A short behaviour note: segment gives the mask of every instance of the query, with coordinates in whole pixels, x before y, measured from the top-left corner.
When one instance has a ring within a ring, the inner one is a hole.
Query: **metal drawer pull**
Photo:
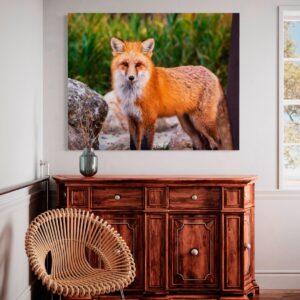
[[[195,248],[194,248],[190,250],[190,254],[193,256],[197,256],[199,254],[199,250]]]
[[[251,244],[249,243],[247,243],[244,245],[245,249],[250,250],[251,248]]]
[[[120,200],[121,198],[122,197],[118,194],[117,193],[114,197],[115,200]]]
[[[198,199],[198,197],[195,193],[194,195],[192,195],[191,199],[194,200],[194,201]]]

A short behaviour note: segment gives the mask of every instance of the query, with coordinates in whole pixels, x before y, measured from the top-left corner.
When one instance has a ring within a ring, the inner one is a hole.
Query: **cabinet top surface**
[[[185,175],[180,176],[160,175],[124,175],[120,176],[116,175],[101,175],[90,177],[86,177],[78,175],[57,175],[52,177],[57,183],[61,183],[82,182],[88,183],[107,182],[111,181],[116,182],[126,182],[130,181],[132,182],[136,181],[155,182],[211,182],[234,183],[241,183],[245,184],[256,181],[256,176],[252,175],[216,176],[218,175],[210,176],[200,176],[193,175],[189,176]]]

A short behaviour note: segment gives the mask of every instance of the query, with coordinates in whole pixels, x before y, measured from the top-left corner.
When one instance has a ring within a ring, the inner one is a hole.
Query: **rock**
[[[92,147],[97,150],[99,149],[99,141],[98,137],[102,128],[103,123],[108,113],[108,106],[103,97],[83,83],[79,81],[69,78],[68,81],[68,146],[70,150],[81,150],[90,142]]]
[[[84,146],[81,137],[80,139],[81,133],[81,131],[77,128],[74,127],[70,125],[68,125],[68,149],[71,150],[79,150],[84,148]]]
[[[169,149],[172,150],[192,150],[192,142],[189,136],[185,133],[181,127],[179,127],[172,135],[170,138],[169,145]]]
[[[100,150],[130,150],[129,142],[130,138],[129,137],[129,133],[123,133],[121,134],[101,134],[100,137]]]
[[[175,117],[165,118],[161,118],[157,120],[156,125],[156,132],[162,132],[171,130],[179,126],[179,122],[176,116]]]

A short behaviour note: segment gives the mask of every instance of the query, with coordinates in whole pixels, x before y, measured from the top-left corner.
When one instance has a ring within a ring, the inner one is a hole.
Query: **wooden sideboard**
[[[137,269],[135,281],[125,291],[126,299],[167,299],[171,300],[202,299],[248,299],[248,295],[258,294],[258,287],[255,282],[254,255],[255,257],[254,222],[255,191],[254,186],[255,176],[213,177],[164,177],[126,176],[122,177],[106,176],[87,177],[75,176],[54,176],[57,186],[57,207],[70,207],[90,210],[100,216],[111,224],[123,237],[132,251]],[[100,299],[119,299],[119,295],[100,296]],[[97,266],[97,258],[89,256],[90,264]]]

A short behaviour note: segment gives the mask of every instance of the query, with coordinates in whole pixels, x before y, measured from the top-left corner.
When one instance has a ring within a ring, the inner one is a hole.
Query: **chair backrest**
[[[131,252],[122,237],[109,225],[97,216],[86,211],[74,209],[58,209],[45,212],[36,217],[31,223],[26,233],[25,244],[26,252],[31,266],[35,274],[46,284],[51,274],[51,279],[63,279],[72,276],[77,272],[79,267],[82,271],[83,275],[92,268],[86,257],[87,249],[97,254],[101,260],[102,268],[105,270],[115,271],[116,275],[127,276],[128,282],[132,282],[135,276],[135,264]],[[52,266],[50,274],[48,274],[45,265],[46,256],[51,251],[52,262]]]

